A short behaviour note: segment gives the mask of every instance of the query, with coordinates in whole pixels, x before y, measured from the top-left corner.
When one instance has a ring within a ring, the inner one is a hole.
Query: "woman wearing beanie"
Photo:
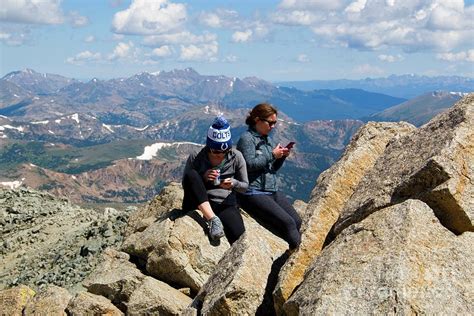
[[[225,235],[231,245],[242,235],[245,230],[240,212],[237,207],[235,191],[240,192],[246,192],[248,185],[248,179],[245,161],[241,153],[237,150],[232,148],[230,126],[224,117],[218,116],[208,130],[206,145],[200,152],[191,154],[186,163],[182,183],[184,191],[183,210],[189,211],[197,208],[201,211],[209,226],[209,235],[212,240],[217,240]]]
[[[265,103],[257,105],[253,108],[246,119],[246,123],[249,127],[247,131],[243,133],[237,145],[237,149],[241,151],[246,161],[249,183],[249,189],[244,193],[239,195],[239,203],[242,208],[266,227],[289,243],[290,249],[294,249],[300,244],[301,238],[300,230],[301,220],[297,213],[282,192],[278,191],[276,173],[282,166],[285,160],[289,156],[291,149],[275,144],[269,135],[277,123],[277,110],[270,104]]]

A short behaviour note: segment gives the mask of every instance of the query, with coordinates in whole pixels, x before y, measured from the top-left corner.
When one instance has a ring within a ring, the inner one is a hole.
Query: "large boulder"
[[[373,167],[376,161],[384,151],[388,142],[394,139],[413,132],[416,128],[412,125],[407,123],[376,123],[372,122],[363,126],[355,135],[338,162],[321,174],[312,192],[311,199],[304,212],[301,243],[297,250],[293,253],[283,267],[279,275],[279,280],[274,292],[275,306],[277,312],[281,312],[281,307],[295,289],[302,281],[306,270],[313,260],[321,251],[328,232],[336,221],[344,206],[365,174]]]
[[[328,246],[321,253],[311,266],[303,282],[284,305],[284,310],[288,315],[349,314],[452,314],[472,315],[474,311],[474,280],[471,275],[474,264],[474,233],[466,232],[457,236],[441,224],[428,204],[418,200],[408,200],[402,203],[382,209],[372,214],[359,223],[349,226]]]
[[[164,187],[162,191],[143,207],[132,213],[129,217],[127,226],[125,230],[125,236],[129,236],[133,233],[140,232],[144,230],[158,219],[166,215],[171,209],[180,209],[183,197],[183,191],[180,184],[172,182],[165,187]]]
[[[54,285],[50,285],[38,293],[34,297],[27,305],[24,311],[24,315],[62,315],[66,316],[66,309],[70,301],[74,297],[65,289]]]
[[[28,287],[29,286],[22,285],[6,290],[0,291],[0,311],[2,315],[20,316],[23,315],[23,311],[29,301],[31,301],[35,294],[35,291]]]
[[[132,294],[127,305],[127,315],[181,315],[182,311],[191,303],[192,299],[184,294],[165,283],[150,277],[146,277],[144,281]]]
[[[139,287],[145,278],[141,271],[137,269],[135,265],[129,261],[130,257],[128,254],[108,248],[103,252],[103,261],[97,265],[94,271],[84,280],[83,285],[87,288],[88,292],[106,297],[114,304],[122,310],[126,312],[126,304],[137,287]]]
[[[427,203],[433,210],[442,223],[454,233],[459,234],[468,231],[474,231],[473,221],[474,217],[474,94],[469,94],[457,103],[448,111],[439,115],[409,136],[402,137],[389,144],[383,155],[376,163],[374,167],[364,178],[358,186],[334,227],[332,236],[339,234],[342,230],[354,223],[358,222],[372,213],[382,208],[399,203],[410,198],[419,199]]]
[[[307,206],[307,202],[300,200],[295,200],[293,204],[293,206],[297,213],[300,217],[300,218],[304,218],[305,217],[305,213]]]
[[[71,301],[68,306],[66,310],[68,314],[73,315],[107,315],[114,316],[125,315],[116,307],[106,298],[101,296],[86,292],[79,292]]]
[[[273,314],[273,302],[271,294],[276,281],[277,274],[287,256],[285,252],[287,245],[284,241],[263,228],[245,213],[244,220],[246,227],[246,232],[224,255],[215,268],[214,272],[195,298],[192,305],[199,313],[206,315],[236,315]],[[192,315],[192,309],[187,309],[187,313]]]
[[[210,242],[206,234],[204,218],[195,211],[193,211],[175,219],[172,211],[169,216],[158,220],[149,226],[144,231],[131,234],[123,243],[122,248],[126,253],[139,258],[145,263],[145,267],[148,274],[162,281],[182,287],[189,287],[195,294],[206,281],[213,271],[217,263],[229,246],[228,242],[223,238],[218,246]]]
[[[215,266],[229,246],[225,238],[221,239],[220,243],[211,243],[207,234],[207,224],[199,212],[193,211],[186,213],[177,208],[182,206],[183,191],[180,185],[173,183],[163,189],[161,193],[147,206],[130,215],[131,221],[126,229],[128,236],[122,245],[123,251],[138,259],[148,274],[162,281],[185,288],[190,288],[194,294],[198,292],[200,288],[211,274]]]

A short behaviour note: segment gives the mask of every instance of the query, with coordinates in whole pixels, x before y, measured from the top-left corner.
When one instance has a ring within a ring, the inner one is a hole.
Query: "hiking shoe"
[[[212,240],[216,240],[221,238],[225,235],[222,222],[221,221],[218,216],[214,216],[208,221],[209,229],[209,235]]]

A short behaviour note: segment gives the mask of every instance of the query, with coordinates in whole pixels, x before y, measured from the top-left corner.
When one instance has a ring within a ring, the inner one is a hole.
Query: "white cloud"
[[[144,39],[144,44],[148,46],[154,46],[164,44],[195,44],[199,43],[212,42],[217,40],[217,35],[212,33],[205,33],[201,35],[196,35],[187,31],[175,33],[157,35],[147,36]]]
[[[2,0],[0,11],[0,21],[4,21],[16,23],[33,24],[60,24],[64,22],[64,16],[60,6],[61,0]]]
[[[69,14],[69,18],[70,22],[73,27],[81,27],[85,26],[89,24],[89,21],[88,17],[79,15],[79,12],[75,11],[71,11]]]
[[[304,10],[295,10],[293,11],[278,11],[272,15],[272,19],[275,23],[287,25],[307,25],[305,26],[311,25],[320,19],[318,15],[312,12]]]
[[[304,9],[325,10],[337,10],[341,8],[346,1],[340,0],[284,0],[279,4],[279,8],[284,9]]]
[[[84,38],[84,42],[91,43],[95,41],[96,40],[95,36],[91,35],[89,35],[90,36],[87,36]]]
[[[306,63],[310,62],[310,61],[309,57],[305,54],[299,54],[296,59],[298,62],[302,63]]]
[[[297,25],[308,26],[314,33],[319,41],[362,50],[377,50],[392,47],[398,47],[408,52],[430,49],[441,51],[450,51],[472,41],[474,37],[474,5],[465,6],[463,0],[446,1],[442,0],[387,0],[383,1],[351,0],[330,1],[316,0],[283,0],[272,15],[272,19],[274,23],[285,25]]]
[[[9,46],[19,46],[24,44],[29,38],[29,33],[27,30],[23,31],[19,30],[8,30],[4,29],[6,30],[0,30],[0,41]]]
[[[253,37],[256,38],[263,38],[267,36],[270,32],[268,25],[263,23],[259,21],[255,21],[253,24]]]
[[[349,13],[360,13],[365,8],[367,1],[368,0],[356,0],[350,4],[345,8],[344,12]]]
[[[434,29],[447,30],[458,30],[466,28],[473,28],[472,20],[465,19],[472,9],[465,12],[464,7],[459,1],[446,1],[446,3],[442,2],[433,4],[432,7],[427,24],[430,28]],[[470,17],[473,18],[471,11]]]
[[[100,53],[94,53],[88,50],[81,52],[76,55],[72,57],[67,58],[66,62],[72,64],[77,65],[81,65],[87,62],[99,61],[102,58]]]
[[[154,57],[166,57],[171,55],[172,54],[172,50],[169,45],[165,45],[158,48],[153,49],[151,55]]]
[[[438,59],[450,62],[466,61],[470,62],[474,62],[474,49],[470,49],[470,50],[457,53],[443,53],[437,54],[437,59]]]
[[[216,56],[218,52],[218,44],[215,40],[214,42],[203,44],[196,45],[192,44],[187,46],[181,45],[180,59],[186,61],[216,61]]]
[[[233,42],[244,42],[250,40],[250,36],[252,40],[264,39],[271,32],[271,23],[266,21],[261,20],[256,16],[252,18],[247,18],[241,17],[237,11],[224,9],[217,9],[212,12],[201,12],[199,18],[199,22],[204,25],[209,27],[227,29],[233,31]]]
[[[244,31],[237,31],[233,33],[232,37],[232,41],[237,43],[238,42],[246,42],[250,40],[252,36],[253,32],[252,30],[248,29]]]
[[[378,67],[370,65],[371,64],[363,64],[355,67],[352,71],[353,73],[357,75],[368,76],[380,76],[385,74],[384,70]]]
[[[217,28],[221,27],[222,25],[222,21],[220,17],[217,14],[213,13],[203,13],[200,17],[200,22],[205,25],[210,27]]]
[[[223,62],[232,63],[238,62],[238,57],[234,55],[227,55],[223,60]]]
[[[134,44],[131,42],[126,43],[124,42],[119,42],[114,49],[112,53],[108,55],[108,60],[112,60],[123,59],[132,57],[135,53],[134,48]]]
[[[217,9],[213,12],[202,12],[199,16],[199,22],[204,25],[209,27],[216,28],[228,28],[233,29],[241,25],[243,21],[239,17],[239,15],[237,11],[225,9]]]
[[[133,0],[129,8],[123,11],[117,12],[114,16],[112,24],[114,32],[124,34],[146,35],[161,34],[176,30],[180,28],[186,20],[187,16],[185,5],[177,3],[172,3],[166,0]]]
[[[401,61],[404,59],[400,54],[396,55],[391,55],[382,54],[378,55],[378,57],[379,60],[391,63]]]

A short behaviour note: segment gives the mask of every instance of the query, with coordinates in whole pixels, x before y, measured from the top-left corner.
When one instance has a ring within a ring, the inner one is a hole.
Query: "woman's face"
[[[256,131],[260,134],[265,136],[267,135],[274,129],[277,122],[277,114],[273,114],[265,118],[257,118],[255,128],[256,126]]]

